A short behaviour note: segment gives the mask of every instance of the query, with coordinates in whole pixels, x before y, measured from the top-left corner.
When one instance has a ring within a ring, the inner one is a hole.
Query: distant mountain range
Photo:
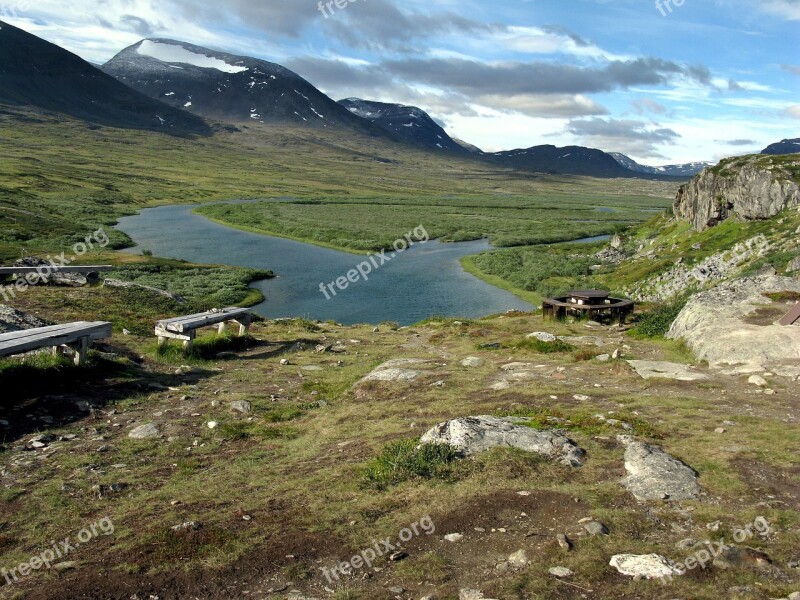
[[[772,144],[763,150],[760,154],[771,155],[776,155],[800,153],[800,138],[793,139],[785,139],[780,142]]]
[[[366,133],[375,133],[379,130],[366,121],[355,116],[297,74],[279,65],[258,59],[224,53],[173,40],[163,39],[147,39],[125,49],[101,67],[104,72],[136,90],[175,108],[179,108],[203,117],[229,123],[278,123],[317,127],[338,127],[353,128]]]
[[[4,22],[0,22],[0,104],[31,107],[63,114],[102,125],[115,127],[149,129],[178,134],[211,134],[211,128],[201,119],[186,112],[172,108],[135,91],[70,52]]]
[[[578,146],[558,147],[550,145],[490,153],[450,136],[428,113],[417,107],[352,98],[336,102],[297,74],[277,64],[245,56],[239,56],[169,39],[145,39],[123,50],[99,69],[63,49],[0,21],[0,104],[32,107],[68,115],[101,125],[148,129],[184,134],[211,134],[212,128],[203,118],[232,124],[265,123],[340,129],[384,138],[388,143],[400,143],[430,152],[445,153],[528,172],[610,177],[690,178],[713,163],[700,162],[677,165],[643,166],[626,155]],[[800,153],[800,139],[788,139],[764,149],[763,154]]]
[[[471,151],[450,137],[442,127],[434,121],[428,113],[417,107],[371,101],[354,98],[348,98],[338,102],[353,114],[369,121],[391,134],[397,139],[418,147],[433,151],[447,151],[460,154],[467,154]]]
[[[641,165],[626,155],[613,152],[609,154],[621,165],[627,169],[637,173],[675,177],[692,177],[706,168],[714,165],[716,163],[708,162],[696,162],[681,164],[658,166],[655,167],[651,166]]]

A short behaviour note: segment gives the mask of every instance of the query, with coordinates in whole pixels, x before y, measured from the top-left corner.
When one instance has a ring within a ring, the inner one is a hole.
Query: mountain
[[[778,155],[800,153],[800,138],[793,139],[785,139],[780,142],[772,144],[763,150],[760,154],[769,155]]]
[[[469,152],[464,146],[450,137],[443,128],[432,119],[429,114],[417,107],[371,101],[354,98],[348,98],[338,102],[353,114],[369,121],[391,134],[397,139],[415,146],[429,150],[440,151],[447,151],[462,154]]]
[[[201,119],[158,102],[129,88],[70,52],[4,22],[0,22],[0,104],[31,107],[68,115],[97,124],[123,128],[152,129],[179,134],[210,134],[210,127]]]
[[[102,67],[103,71],[136,90],[170,105],[204,117],[230,123],[281,123],[320,127],[345,127],[371,133],[378,131],[374,126],[352,114],[297,74],[279,65],[254,58],[234,55],[168,39],[145,39],[123,50]]]
[[[551,173],[603,177],[635,177],[643,175],[624,168],[619,162],[610,155],[600,150],[577,146],[570,146],[561,148],[551,145],[541,145],[530,148],[484,154],[486,159],[504,166],[520,169]]]
[[[458,138],[453,138],[454,141],[465,149],[469,152],[473,154],[477,154],[481,155],[485,153],[478,147],[474,145],[464,141]]]
[[[676,177],[691,177],[697,174],[706,168],[714,165],[714,163],[708,162],[696,162],[683,164],[667,165],[655,167],[643,165],[638,163],[626,155],[619,153],[609,153],[618,163],[627,169],[639,173],[654,175],[660,175]]]

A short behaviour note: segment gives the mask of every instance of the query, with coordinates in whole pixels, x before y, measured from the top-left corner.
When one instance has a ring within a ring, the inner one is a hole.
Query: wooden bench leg
[[[239,337],[243,337],[249,332],[249,328],[251,323],[251,318],[248,314],[248,316],[243,318],[242,320],[238,322],[240,327],[239,328]]]
[[[89,337],[83,337],[78,340],[77,345],[74,361],[76,366],[81,366],[85,361],[89,346]]]
[[[158,346],[161,347],[165,346],[166,345],[168,340],[166,337],[158,336]]]
[[[226,330],[227,326],[227,322],[220,322],[218,326],[218,335],[223,335]]]

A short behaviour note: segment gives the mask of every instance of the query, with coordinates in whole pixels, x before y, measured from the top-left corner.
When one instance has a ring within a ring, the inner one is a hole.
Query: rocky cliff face
[[[800,156],[755,156],[725,160],[716,167],[704,170],[689,183],[680,188],[674,206],[675,215],[679,218],[690,221],[696,230],[700,231],[718,224],[734,215],[746,220],[757,220],[771,218],[789,207],[800,207]]]

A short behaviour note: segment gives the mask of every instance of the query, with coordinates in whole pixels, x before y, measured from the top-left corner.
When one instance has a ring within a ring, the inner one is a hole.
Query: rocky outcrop
[[[763,369],[783,364],[797,364],[800,359],[800,327],[782,326],[774,323],[791,308],[785,304],[771,301],[765,294],[781,292],[800,292],[800,280],[772,275],[736,279],[722,284],[715,289],[694,295],[676,319],[667,336],[672,339],[684,339],[698,359],[708,361],[711,366],[734,365],[749,365]],[[756,317],[771,309],[776,318],[766,317],[767,324],[760,324]]]
[[[51,323],[27,314],[13,308],[9,306],[0,304],[0,333],[5,333],[18,331],[51,325]]]
[[[582,465],[585,452],[570,439],[557,431],[539,430],[520,424],[524,419],[501,418],[490,416],[478,416],[455,419],[437,425],[422,436],[420,443],[440,444],[449,445],[465,456],[485,451],[497,447],[510,447],[551,457],[568,466],[578,467]]]
[[[800,206],[800,187],[788,168],[800,166],[800,158],[752,156],[724,161],[716,167],[704,170],[690,182],[680,188],[674,206],[675,215],[679,218],[690,221],[698,232],[711,227],[734,215],[746,220],[759,220],[773,217],[787,208]]]
[[[99,274],[96,272],[90,272],[85,274],[75,273],[63,273],[53,268],[52,264],[44,260],[33,257],[27,257],[16,260],[13,267],[33,268],[32,269],[40,268],[42,275],[28,278],[26,276],[25,281],[30,285],[51,285],[71,287],[81,287],[99,282]]]
[[[764,235],[760,234],[744,242],[737,244],[729,250],[712,255],[692,266],[679,264],[668,270],[623,290],[626,296],[638,301],[647,302],[662,302],[690,291],[710,286],[735,275],[746,263],[764,256],[771,250],[769,241]]]

